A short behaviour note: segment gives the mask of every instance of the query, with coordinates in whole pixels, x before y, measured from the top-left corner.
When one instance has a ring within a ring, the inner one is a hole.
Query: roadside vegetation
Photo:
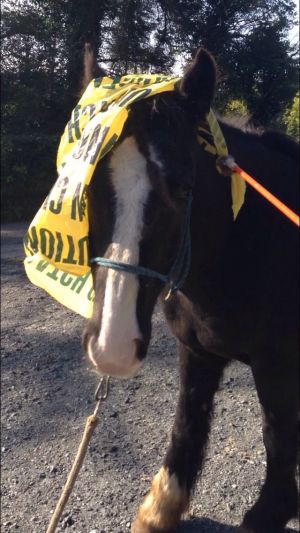
[[[98,61],[111,75],[132,72],[180,72],[197,47],[202,45],[213,53],[219,66],[219,86],[215,104],[218,111],[231,117],[242,116],[255,126],[276,127],[299,139],[299,98],[297,73],[299,64],[296,47],[289,42],[288,35],[296,20],[296,8],[293,0],[277,0],[261,1],[237,0],[233,2],[209,0],[200,1],[122,0],[51,0],[44,2],[37,0],[3,0],[2,5],[2,213],[4,222],[30,219],[45,197],[56,178],[55,159],[60,137],[72,110],[78,101],[82,74],[82,53],[85,42],[90,42],[96,51]]]

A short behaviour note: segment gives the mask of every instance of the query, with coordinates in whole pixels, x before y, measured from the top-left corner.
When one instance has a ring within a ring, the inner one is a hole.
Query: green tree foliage
[[[3,2],[2,13],[2,149],[2,193],[3,203],[2,215],[5,220],[32,216],[48,192],[56,176],[55,160],[58,143],[71,111],[78,100],[82,73],[82,56],[84,40],[88,39],[98,47],[98,30],[100,13],[97,0],[90,1],[90,11],[87,17],[84,0],[77,0],[75,10],[75,2],[67,2],[63,0],[49,0],[45,2],[38,0],[15,1],[13,7],[9,1]]]
[[[291,100],[297,87],[297,62],[289,55],[291,50],[289,42],[282,37],[276,24],[268,26],[260,24],[252,33],[246,36],[238,52],[240,63],[232,68],[232,77],[228,86],[231,93],[235,90],[239,96],[245,99],[254,124],[263,125],[269,125],[276,124],[277,117]],[[236,86],[231,82],[236,79]]]
[[[238,99],[231,99],[233,100],[229,100],[224,108],[224,114],[226,117],[233,118],[240,117],[243,119],[249,119],[249,111],[247,105],[244,100]]]
[[[254,123],[260,125],[268,125],[276,122],[276,118],[282,109],[290,100],[296,89],[298,64],[292,55],[295,51],[287,39],[288,30],[295,23],[295,5],[293,0],[270,0],[266,2],[262,0],[205,0],[201,3],[196,0],[183,1],[185,0],[161,2],[169,12],[175,28],[179,30],[173,33],[174,44],[181,53],[192,53],[200,44],[211,51],[216,58],[220,71],[220,81],[217,102],[219,109],[223,111],[228,100],[234,97],[245,100]]]
[[[157,72],[170,71],[175,59],[171,49],[170,28],[170,21],[164,11],[160,8],[159,3],[148,0],[115,0],[107,11],[102,27],[104,39],[99,50],[99,60],[105,63],[111,72],[120,74],[130,72]]]
[[[299,142],[300,138],[299,123],[299,116],[300,112],[299,105],[300,95],[299,90],[293,100],[292,105],[287,108],[283,116],[283,123],[285,124],[287,133],[295,138]]]
[[[220,82],[216,100],[217,109],[231,115],[245,108],[255,124],[270,125],[277,123],[296,91],[296,74],[298,65],[295,52],[287,39],[288,32],[295,21],[295,6],[293,0],[190,0],[43,0],[2,0],[2,136],[3,216],[7,218],[31,216],[47,193],[55,177],[55,154],[61,133],[79,96],[83,69],[82,54],[85,42],[90,42],[97,53],[98,61],[111,73],[121,74],[127,72],[171,72],[173,67],[188,61],[198,46],[204,46],[214,54],[218,62]],[[292,134],[291,118],[281,121]]]

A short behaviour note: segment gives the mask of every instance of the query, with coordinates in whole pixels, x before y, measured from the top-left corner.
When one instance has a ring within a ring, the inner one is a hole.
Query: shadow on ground
[[[235,527],[218,522],[205,517],[197,518],[183,522],[180,526],[176,531],[176,533],[235,533],[238,529]],[[285,533],[297,533],[297,530],[289,528],[285,530]]]
[[[177,533],[234,533],[235,529],[233,526],[226,525],[204,517],[199,518],[195,518],[191,520],[188,520],[182,523],[176,532]]]

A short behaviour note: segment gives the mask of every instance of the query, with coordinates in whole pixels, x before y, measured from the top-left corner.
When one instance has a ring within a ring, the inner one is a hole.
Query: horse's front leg
[[[201,350],[196,354],[191,352],[181,345],[179,354],[180,360],[180,393],[171,440],[164,462],[163,466],[153,480],[150,491],[139,509],[137,516],[132,526],[132,533],[149,533],[172,532],[179,522],[183,513],[187,511],[191,492],[198,472],[202,465],[209,429],[214,394],[218,388],[220,378],[227,361]]]
[[[259,398],[262,407],[263,417],[263,434],[267,457],[267,467],[266,478],[259,499],[252,508],[246,513],[242,526],[237,530],[243,533],[283,533],[285,526],[290,518],[297,515],[297,488],[295,476],[297,463],[298,441],[298,411],[299,407],[298,392],[298,363],[289,364],[286,357],[282,356],[279,362],[266,361],[262,360],[253,365],[253,372]]]

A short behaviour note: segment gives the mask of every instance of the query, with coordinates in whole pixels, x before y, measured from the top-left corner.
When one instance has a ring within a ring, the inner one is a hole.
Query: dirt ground
[[[41,290],[31,285],[25,276],[22,264],[22,237],[27,225],[14,224],[2,226],[2,519],[1,532],[41,533],[46,531],[48,522],[66,478],[79,442],[86,418],[93,410],[97,377],[87,366],[81,352],[80,340],[84,319],[56,303]],[[66,509],[58,531],[82,533],[124,533],[130,531],[130,523],[153,475],[159,468],[167,446],[175,410],[178,387],[175,342],[168,332],[159,311],[154,316],[153,338],[146,362],[141,373],[130,381],[113,381],[109,398],[105,404],[82,470]],[[205,466],[196,488],[189,515],[177,533],[229,533],[241,521],[243,514],[255,500],[264,477],[265,455],[261,434],[260,410],[249,369],[239,364],[232,364],[226,373],[215,402],[215,415]],[[299,531],[297,521],[292,521],[288,532]]]

